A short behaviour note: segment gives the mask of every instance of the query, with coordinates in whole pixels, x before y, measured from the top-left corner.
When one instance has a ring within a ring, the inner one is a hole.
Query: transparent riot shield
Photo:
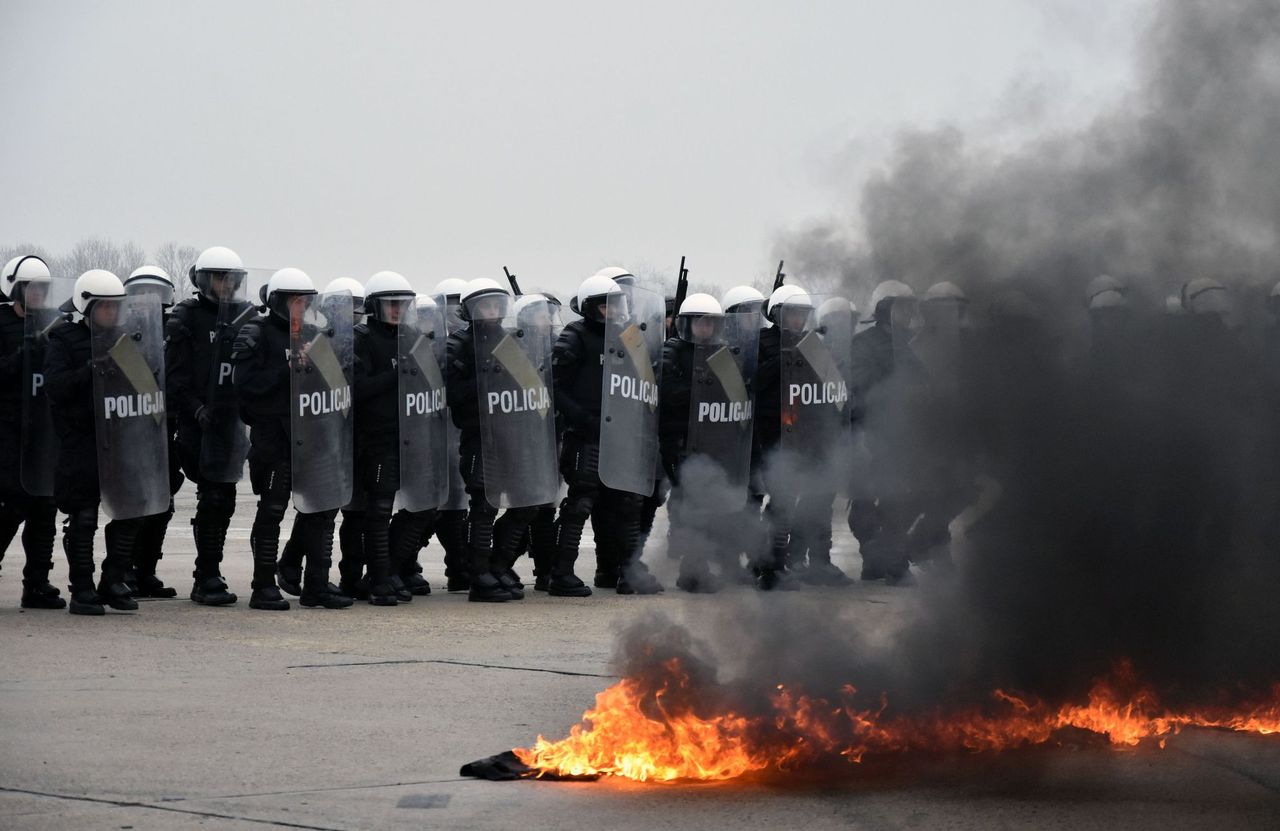
[[[34,496],[49,497],[53,495],[54,473],[59,444],[52,422],[48,400],[44,390],[44,364],[49,331],[63,321],[65,315],[58,307],[71,298],[75,279],[54,276],[49,283],[30,283],[24,290],[24,332],[22,376],[22,410],[20,480],[25,491]]]
[[[159,514],[169,508],[168,432],[163,369],[163,315],[158,297],[146,294],[117,301],[95,301],[86,315],[91,334],[96,436],[101,499],[104,512],[115,521]]]
[[[441,510],[457,511],[466,510],[469,504],[460,465],[460,451],[461,431],[454,422],[450,414],[446,410],[446,464],[448,476],[448,491],[445,499],[440,506]],[[447,309],[445,320],[447,333],[451,334],[469,325],[460,318],[457,312],[459,305],[456,300],[450,303],[445,295],[436,295],[434,299],[439,309]]]
[[[498,509],[553,503],[558,493],[557,439],[551,377],[551,341],[549,329],[519,327],[514,312],[500,321],[473,321],[472,326],[475,347],[484,480],[487,500]]]
[[[725,314],[719,335],[711,343],[694,343],[688,436],[686,446],[687,456],[703,456],[718,466],[731,486],[745,489],[749,483],[752,442],[754,387],[760,329],[759,312]]]
[[[659,463],[659,446],[657,429],[662,346],[665,340],[665,300],[660,294],[628,285],[620,292],[609,295],[606,310],[602,389],[599,474],[601,482],[608,487],[645,496],[653,494]]]
[[[961,330],[963,309],[960,303],[950,300],[935,300],[918,305],[918,314],[908,317],[908,310],[896,315],[896,301],[891,313],[895,335],[895,363],[900,358],[923,375],[931,396],[944,406],[954,404],[959,395],[962,366]],[[900,323],[906,337],[899,338],[898,330]]]
[[[292,489],[294,506],[300,513],[314,513],[341,508],[350,502],[353,489],[352,375],[353,359],[352,296],[347,291],[307,296],[305,304],[291,310],[290,329]]]
[[[211,351],[214,365],[208,369],[208,387],[204,392],[209,422],[201,429],[200,474],[211,482],[236,483],[242,478],[249,447],[247,426],[240,419],[237,394],[232,380],[231,351],[240,328],[248,321],[257,317],[260,311],[258,294],[272,273],[266,269],[248,269],[246,274],[238,283],[230,278],[215,283],[214,290],[219,299],[216,327],[212,334],[214,347]]]
[[[437,508],[445,502],[449,492],[447,423],[448,417],[444,380],[446,307],[440,305],[406,309],[398,328],[398,356],[397,363],[399,391],[400,487],[398,497],[403,508],[414,512]]]
[[[841,298],[811,295],[812,307],[802,324],[780,325],[781,345],[782,449],[806,458],[819,459],[830,455],[833,449],[842,445],[850,411],[848,368],[853,320],[852,307]],[[785,318],[788,310],[784,306],[779,319]]]

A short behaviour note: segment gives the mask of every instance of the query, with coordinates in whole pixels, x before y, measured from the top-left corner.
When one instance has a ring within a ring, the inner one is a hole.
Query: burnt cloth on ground
[[[460,775],[494,781],[508,781],[522,779],[538,778],[561,781],[593,781],[600,778],[596,775],[571,776],[548,773],[539,776],[537,771],[521,762],[511,750],[465,764],[460,770]]]

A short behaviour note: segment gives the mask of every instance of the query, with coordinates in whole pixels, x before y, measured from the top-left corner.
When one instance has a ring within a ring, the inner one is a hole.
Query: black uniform
[[[370,591],[377,596],[389,585],[401,601],[412,599],[402,578],[406,563],[413,561],[424,531],[430,527],[434,511],[407,512],[399,522],[391,524],[395,495],[400,485],[399,424],[398,327],[373,318],[355,328],[355,392],[356,472],[365,495],[363,547],[367,562]],[[358,571],[343,569],[344,582],[358,577]]]
[[[58,593],[49,583],[48,578],[52,565],[52,552],[55,533],[55,507],[52,498],[32,496],[25,491],[21,482],[22,412],[25,321],[10,304],[0,305],[0,559],[22,525],[22,542],[26,560],[23,572],[23,607],[62,608],[66,603],[56,598]]]
[[[469,328],[450,333],[447,344],[447,365],[446,378],[447,398],[452,419],[461,432],[459,463],[468,494],[467,536],[471,575],[471,597],[475,599],[517,599],[523,596],[522,588],[510,573],[512,565],[520,554],[526,531],[538,512],[538,506],[507,509],[499,523],[497,511],[486,498],[479,413],[479,397],[474,340],[474,327],[499,324],[474,320]]]
[[[197,590],[210,583],[221,585],[225,593],[220,571],[227,531],[235,508],[236,486],[232,483],[210,481],[202,473],[200,463],[204,429],[213,419],[234,417],[233,413],[216,411],[208,404],[211,393],[217,386],[231,384],[232,351],[236,333],[219,322],[219,305],[201,295],[183,301],[174,308],[166,325],[166,388],[171,410],[177,420],[175,445],[181,469],[197,488],[197,504],[192,523],[196,554],[193,575]]]
[[[290,410],[292,403],[289,354],[290,344],[289,322],[272,313],[245,324],[236,335],[232,352],[233,378],[239,398],[242,417],[250,428],[249,468],[253,491],[259,498],[250,538],[254,564],[252,587],[256,592],[264,591],[277,596],[276,571],[280,529],[292,492]],[[308,514],[296,512],[295,524],[306,555],[302,597],[303,605],[329,605],[327,598],[337,594],[329,581],[336,509]]]
[[[752,489],[758,494],[767,493],[769,498],[764,508],[763,515],[769,538],[769,546],[762,546],[755,554],[753,567],[761,577],[763,585],[772,586],[786,569],[787,549],[790,539],[790,528],[795,498],[794,494],[783,494],[780,487],[770,485],[766,472],[770,457],[777,449],[781,440],[781,333],[777,325],[760,331],[753,426],[752,480],[758,484]]]
[[[599,453],[605,323],[584,317],[565,326],[553,349],[553,369],[556,407],[564,420],[565,430],[561,451],[561,473],[568,486],[568,494],[560,505],[555,573],[571,574],[577,557],[582,532],[588,518],[592,516],[597,548],[597,587],[615,585],[620,593],[652,589],[652,581],[640,562],[644,531],[643,522],[645,497],[605,487],[599,480]]]
[[[884,578],[894,581],[905,579],[909,568],[910,543],[907,535],[912,522],[918,514],[917,505],[908,498],[902,487],[905,472],[897,469],[902,460],[894,458],[894,447],[880,440],[873,432],[867,436],[873,471],[867,488],[855,483],[849,507],[848,524],[859,543],[863,563],[861,577],[865,580]],[[878,319],[874,326],[859,333],[852,338],[850,370],[851,394],[856,406],[855,417],[860,422],[866,418],[868,410],[886,401],[880,394],[895,371],[895,353],[891,325]]]
[[[163,556],[163,547],[169,525],[175,511],[173,498],[185,480],[182,470],[177,443],[177,415],[171,404],[166,414],[170,489],[171,497],[166,511],[155,515],[144,517],[135,540],[130,585],[136,597],[171,598],[177,595],[176,590],[163,584],[156,574],[158,563]],[[167,352],[170,329],[171,312],[166,312],[165,323]],[[166,360],[166,388],[169,384],[168,363]],[[167,402],[173,400],[167,393]]]
[[[133,545],[143,518],[109,521],[104,529],[106,551],[99,583],[95,593],[93,546],[97,528],[100,496],[94,407],[98,405],[94,391],[91,335],[87,322],[57,324],[51,331],[45,368],[45,383],[60,444],[54,486],[57,509],[68,515],[64,525],[63,544],[68,561],[69,584],[74,610],[79,603],[92,608],[106,602],[114,608],[128,610],[137,608],[124,581],[130,568]]]

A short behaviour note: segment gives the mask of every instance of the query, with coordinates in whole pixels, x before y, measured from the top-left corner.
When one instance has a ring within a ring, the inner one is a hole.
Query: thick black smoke
[[[838,593],[751,596],[738,603],[700,604],[684,624],[705,644],[695,662],[701,678],[715,672],[748,702],[764,701],[778,681],[834,698],[843,684],[886,694],[894,708],[941,707],[984,700],[994,687],[1015,688],[1053,701],[1077,697],[1122,657],[1171,702],[1265,687],[1280,680],[1280,366],[1265,299],[1280,269],[1280,6],[1272,0],[1173,0],[1159,6],[1141,43],[1137,88],[1082,130],[1040,137],[1014,152],[999,153],[955,129],[905,134],[883,170],[856,196],[860,223],[821,222],[783,239],[778,250],[801,282],[836,281],[862,305],[877,281],[900,279],[920,292],[942,279],[960,284],[970,298],[968,322],[958,341],[954,382],[944,395],[881,394],[867,401],[866,429],[895,432],[878,466],[911,474],[899,498],[918,498],[920,511],[948,510],[958,487],[985,480],[994,505],[968,530],[954,578],[924,580],[906,619],[885,620],[888,608]],[[623,672],[645,676],[667,656],[691,653],[686,635],[652,619],[625,634],[619,655]],[[1231,291],[1234,313],[1228,317],[1165,314],[1164,298],[1200,276],[1221,280]],[[1084,299],[1085,284],[1105,272],[1128,283],[1131,314],[1109,330],[1091,326]]]

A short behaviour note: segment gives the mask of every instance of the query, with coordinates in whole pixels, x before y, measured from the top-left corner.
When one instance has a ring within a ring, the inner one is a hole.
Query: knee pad
[[[370,494],[364,512],[364,522],[376,522],[382,524],[390,522],[394,508],[394,494]],[[344,523],[348,521],[346,510],[343,514]]]
[[[262,522],[278,526],[282,523],[288,505],[287,501],[277,499],[273,493],[259,499],[254,523]]]
[[[98,511],[96,507],[88,507],[77,509],[68,513],[63,527],[68,533],[80,536],[87,536],[92,537],[98,529]]]
[[[579,493],[575,494],[571,491],[561,502],[559,515],[561,520],[568,519],[585,521],[592,513],[595,506],[594,493]]]
[[[235,485],[227,483],[205,483],[198,486],[197,491],[197,514],[207,516],[212,519],[230,519],[234,512],[236,497]]]

